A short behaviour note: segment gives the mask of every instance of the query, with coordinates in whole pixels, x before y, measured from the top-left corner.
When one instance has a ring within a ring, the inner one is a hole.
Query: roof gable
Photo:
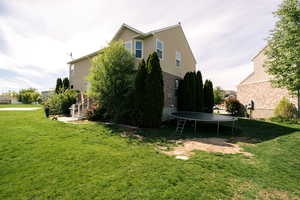
[[[197,63],[196,59],[194,55],[187,39],[182,27],[180,23],[178,23],[178,24],[164,28],[156,30],[149,32],[154,35],[156,35],[154,34],[160,35],[161,32],[165,32],[170,31],[173,29],[178,29],[180,33],[180,34],[182,37],[183,41],[186,45],[189,52],[195,64]]]
[[[140,35],[144,34],[144,33],[124,23],[123,23],[116,33],[113,37],[112,40],[117,40],[120,35],[124,30],[128,30],[136,34],[136,35]]]
[[[188,46],[193,58],[193,59],[196,64],[196,60],[194,55],[192,51],[185,35],[181,26],[180,21],[178,24],[155,30],[151,31],[145,33],[134,28],[124,23],[121,26],[113,37],[112,40],[118,40],[120,36],[123,32],[125,30],[129,30],[129,31],[134,33],[133,38],[143,38],[154,35],[155,34],[175,28],[180,28],[183,34],[185,40]],[[68,63],[68,64],[72,64],[82,60],[85,59],[93,57],[101,52],[102,49],[100,49],[100,50],[73,60],[69,62]]]

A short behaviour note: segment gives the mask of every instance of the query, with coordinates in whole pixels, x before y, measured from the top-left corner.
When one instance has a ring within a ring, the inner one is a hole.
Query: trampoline
[[[232,134],[237,126],[238,118],[229,116],[219,115],[209,113],[197,112],[187,112],[181,111],[183,112],[175,112],[170,115],[177,119],[177,122],[176,133],[181,134],[182,134],[186,121],[194,121],[195,123],[194,131],[196,132],[196,126],[197,122],[203,122],[212,123],[216,123],[217,125],[217,133],[219,136],[220,123],[225,122],[231,122],[232,124]]]

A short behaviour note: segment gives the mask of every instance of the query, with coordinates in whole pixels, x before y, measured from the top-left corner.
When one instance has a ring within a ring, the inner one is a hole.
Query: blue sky
[[[248,75],[253,69],[251,59],[261,49],[265,46],[269,32],[274,26],[276,20],[271,13],[276,10],[281,0],[229,0],[225,1],[217,0],[206,0],[196,1],[188,0],[182,1],[176,0],[154,1],[134,0],[122,1],[112,0],[106,1],[92,0],[88,1],[53,0],[49,1],[27,0],[0,0],[0,90],[17,89],[28,87],[34,87],[42,90],[55,87],[56,77],[64,77],[68,75],[69,52],[73,52],[73,57],[79,57],[104,47],[112,38],[123,22],[144,32],[176,24],[180,21],[197,61],[197,69],[202,71],[204,79],[211,79],[215,86],[220,86],[225,89],[236,89],[236,85]]]

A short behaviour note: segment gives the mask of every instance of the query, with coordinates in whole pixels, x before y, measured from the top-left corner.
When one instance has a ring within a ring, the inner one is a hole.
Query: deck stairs
[[[70,107],[71,112],[71,116],[74,118],[79,119],[84,119],[86,118],[88,109],[90,106],[89,98],[81,93],[80,94],[75,101],[77,102]]]

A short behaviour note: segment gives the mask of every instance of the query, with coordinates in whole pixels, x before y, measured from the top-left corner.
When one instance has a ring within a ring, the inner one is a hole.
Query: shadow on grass
[[[188,122],[181,136],[175,133],[176,125],[176,121],[169,121],[165,123],[158,129],[139,129],[134,131],[133,133],[143,137],[143,142],[152,143],[171,143],[176,140],[183,139],[193,139],[202,138],[217,137],[228,138],[230,142],[234,143],[239,142],[249,143],[254,144],[273,139],[279,136],[286,135],[299,130],[298,128],[293,128],[286,125],[262,121],[256,120],[239,119],[237,131],[236,129],[232,135],[232,130],[231,123],[225,123],[221,124],[220,129],[219,136],[217,133],[217,124],[211,124],[197,123],[196,133],[194,127],[194,122]],[[116,126],[106,126],[109,128],[114,130],[114,132],[118,132],[123,129]]]

